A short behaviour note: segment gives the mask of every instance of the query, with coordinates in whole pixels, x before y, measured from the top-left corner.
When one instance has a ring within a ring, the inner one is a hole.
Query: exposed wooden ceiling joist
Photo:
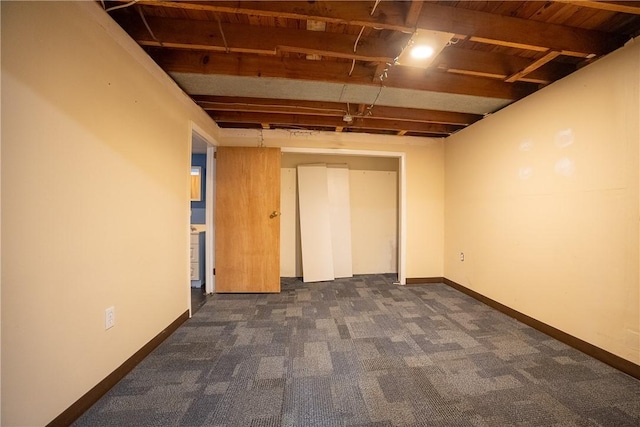
[[[406,15],[405,20],[405,24],[409,27],[415,27],[417,24],[423,4],[423,0],[412,0],[409,5],[409,8]]]
[[[463,126],[413,122],[397,120],[374,119],[366,117],[354,117],[353,123],[347,123],[340,117],[315,116],[288,114],[216,111],[208,111],[209,115],[218,122],[229,123],[235,122],[244,123],[254,123],[258,120],[271,125],[289,125],[312,126],[342,127],[390,130],[400,129],[412,132],[435,134],[446,136],[462,128]]]
[[[332,1],[238,1],[96,0],[202,108],[212,115],[221,126],[260,129],[301,129],[444,137],[564,77],[622,46],[631,38],[640,35],[640,2],[563,0],[551,1],[485,2],[421,0],[388,1],[370,0]],[[430,63],[411,67],[398,65],[395,60],[417,30],[423,35],[436,31],[454,34],[451,40]],[[343,120],[347,113],[356,119],[350,123]]]
[[[199,95],[192,95],[193,99],[205,110],[218,111],[231,111],[277,113],[305,115],[315,115],[341,117],[347,112],[347,103],[312,101],[307,101],[284,99],[269,99],[237,97]],[[350,113],[357,115],[366,115],[371,119],[383,119],[445,124],[458,125],[469,125],[481,119],[482,115],[441,111],[381,106],[375,106],[369,110],[366,105],[362,104],[354,109],[352,105]]]
[[[284,1],[200,2],[183,1],[175,2],[160,0],[143,0],[138,4],[166,7],[263,16],[332,22],[350,25],[380,28],[409,33],[413,32],[416,28],[468,35],[473,35],[499,45],[518,46],[524,49],[545,48],[580,56],[586,56],[592,54],[600,55],[611,51],[619,42],[616,35],[607,35],[601,32],[567,27],[555,24],[505,16],[484,12],[430,3],[423,3],[415,27],[405,25],[406,13],[401,2],[384,1],[379,4],[372,16],[370,13],[374,2],[353,1],[317,2]]]
[[[417,24],[418,28],[427,28],[433,30],[469,35],[482,39],[493,44],[534,50],[545,49],[557,50],[567,55],[587,57],[592,54],[598,55],[610,52],[619,41],[616,36],[603,33],[597,31],[574,28],[543,22],[498,15],[490,13],[433,4],[425,4],[422,8],[421,14]]]
[[[267,77],[334,82],[374,86],[381,85],[373,75],[374,70],[360,63],[356,63],[349,77],[351,64],[338,62],[322,62],[288,58],[278,58],[263,56],[247,56],[231,53],[202,52],[164,49],[152,53],[152,57],[164,69],[169,72],[212,74],[228,74],[242,76]],[[437,70],[427,70],[396,66],[389,71],[388,77],[383,83],[385,87],[413,89],[428,91],[453,93],[510,100],[517,100],[535,91],[537,86],[526,83],[505,83],[501,81],[441,72]]]
[[[366,37],[359,37],[357,51],[353,47],[357,39],[356,35],[312,31],[274,27],[263,27],[239,24],[220,24],[204,21],[147,17],[146,21],[153,32],[153,37],[149,32],[141,20],[131,20],[126,29],[139,44],[145,46],[161,46],[172,48],[269,55],[276,55],[282,52],[291,52],[373,62],[392,62],[402,49],[402,44],[394,46],[381,39]]]

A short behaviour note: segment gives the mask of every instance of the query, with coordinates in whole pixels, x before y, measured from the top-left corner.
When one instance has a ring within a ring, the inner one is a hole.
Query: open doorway
[[[281,232],[281,273],[283,277],[301,277],[300,241],[298,233],[299,226],[296,210],[296,176],[295,165],[306,163],[344,163],[349,164],[352,191],[351,198],[352,207],[351,212],[353,270],[353,274],[390,273],[397,275],[398,284],[405,284],[406,225],[405,154],[400,152],[383,152],[363,150],[296,148],[283,147],[283,166],[281,207],[283,220]]]
[[[189,256],[190,262],[189,305],[192,316],[206,301],[207,295],[213,292],[214,284],[213,267],[214,253],[214,220],[215,164],[213,160],[215,149],[214,140],[192,123],[191,136],[191,153],[192,195],[190,203],[190,222],[189,235],[190,243]]]

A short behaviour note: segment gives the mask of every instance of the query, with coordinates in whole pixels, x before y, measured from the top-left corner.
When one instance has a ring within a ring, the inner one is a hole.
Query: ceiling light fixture
[[[440,52],[448,45],[455,34],[435,31],[416,30],[413,34],[406,46],[396,60],[397,65],[425,68],[429,67]]]

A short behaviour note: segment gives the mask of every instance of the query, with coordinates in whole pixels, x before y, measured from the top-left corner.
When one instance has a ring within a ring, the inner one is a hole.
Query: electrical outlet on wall
[[[460,261],[464,261],[465,257],[464,252],[460,252]]]
[[[105,310],[105,330],[107,330],[111,328],[115,325],[115,308],[112,306]]]

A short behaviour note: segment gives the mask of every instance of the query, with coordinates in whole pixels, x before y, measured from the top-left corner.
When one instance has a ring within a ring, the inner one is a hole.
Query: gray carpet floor
[[[393,285],[394,275],[367,275],[331,282],[306,284],[294,279],[283,279],[281,294],[228,294],[211,296],[203,307],[75,423],[79,426],[401,426],[640,426],[640,382],[492,309],[441,283],[410,288]]]

